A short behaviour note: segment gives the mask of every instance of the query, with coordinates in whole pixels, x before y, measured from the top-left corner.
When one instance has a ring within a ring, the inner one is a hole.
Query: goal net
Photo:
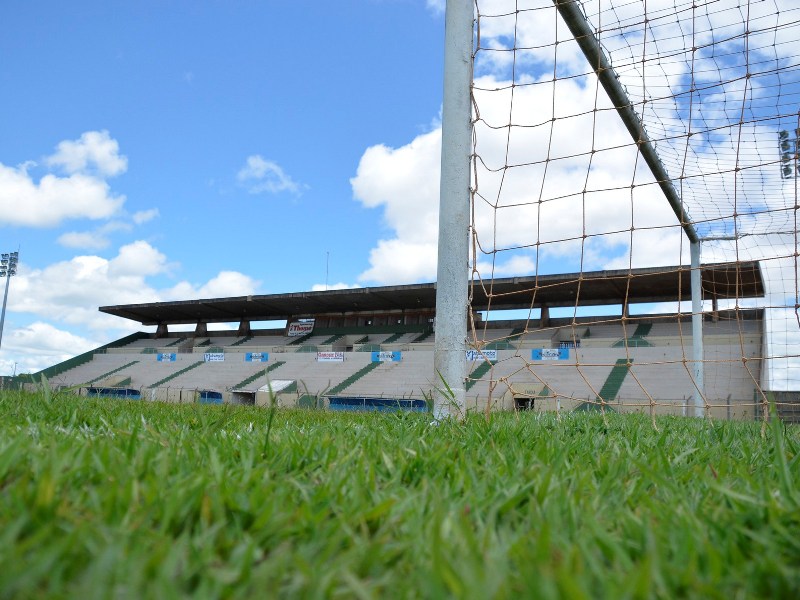
[[[727,2],[708,0],[475,0],[471,93],[472,109],[469,345],[466,408],[498,407],[541,410],[594,410],[762,418],[771,399],[786,411],[800,387],[800,331],[797,284],[798,141],[800,128],[800,7],[788,0]],[[694,270],[703,296],[692,298],[691,276]]]

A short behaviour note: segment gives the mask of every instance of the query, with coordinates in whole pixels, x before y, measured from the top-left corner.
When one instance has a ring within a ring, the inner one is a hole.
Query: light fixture
[[[6,309],[10,280],[12,276],[16,275],[19,252],[12,252],[10,253],[4,253],[0,254],[0,277],[6,277],[5,289],[2,307],[2,311],[0,314],[0,346],[2,342],[2,336],[5,318]]]

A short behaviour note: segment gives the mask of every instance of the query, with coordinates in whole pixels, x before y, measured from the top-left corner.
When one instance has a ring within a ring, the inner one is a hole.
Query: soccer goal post
[[[800,398],[800,334],[797,225],[800,130],[800,7],[787,0],[754,3],[684,2],[649,0],[449,0],[446,5],[445,58],[434,367],[437,379],[434,407],[437,418],[482,409],[523,407],[539,410],[606,410],[759,419],[767,414],[768,397]]]

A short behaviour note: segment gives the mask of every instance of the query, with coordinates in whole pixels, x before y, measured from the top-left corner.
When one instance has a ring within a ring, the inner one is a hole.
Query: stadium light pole
[[[447,0],[445,18],[445,35],[439,225],[436,294],[434,365],[438,385],[434,386],[434,419],[464,416],[467,369],[466,365],[469,262],[470,190],[470,145],[472,133],[471,95],[474,0]]]
[[[2,311],[0,314],[0,348],[2,344],[2,337],[6,310],[10,279],[16,272],[18,260],[18,252],[12,252],[10,253],[4,253],[0,255],[0,277],[5,277],[5,289],[2,307]]]

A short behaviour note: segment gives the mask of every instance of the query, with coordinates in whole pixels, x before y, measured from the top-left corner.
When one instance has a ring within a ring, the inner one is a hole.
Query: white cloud
[[[125,201],[125,196],[112,194],[106,178],[123,173],[127,167],[127,158],[119,155],[117,142],[109,137],[108,132],[86,132],[77,141],[61,141],[55,154],[45,159],[45,164],[63,170],[66,176],[46,173],[37,182],[28,171],[36,164],[29,161],[17,167],[0,164],[0,223],[19,226],[38,227],[52,227],[70,219],[107,219],[118,213]]]
[[[90,176],[75,174],[65,178],[49,174],[44,176],[36,183],[25,169],[10,167],[0,164],[0,222],[11,225],[35,227],[49,227],[59,225],[63,220],[84,218],[93,219],[105,219],[114,215],[125,201],[125,196],[112,196],[108,185],[103,181]]]
[[[369,260],[371,267],[359,276],[359,280],[363,282],[376,282],[383,285],[411,283],[421,281],[435,281],[437,265],[436,260],[438,248],[435,240],[430,242],[408,242],[401,239],[379,240],[377,247],[370,251]]]
[[[3,356],[0,360],[0,372],[11,374],[15,372],[19,374],[39,371],[52,365],[97,347],[102,343],[57,328],[47,323],[38,321],[25,326],[10,328],[5,333],[3,339]]]
[[[215,297],[249,295],[256,292],[259,282],[241,273],[224,270],[206,283],[198,285],[182,281],[167,289],[155,289],[147,280],[152,277],[168,273],[174,268],[165,255],[145,241],[136,241],[122,247],[111,260],[91,255],[77,256],[68,261],[55,263],[43,269],[30,270],[22,263],[9,293],[9,311],[28,314],[76,327],[84,327],[100,335],[113,336],[112,332],[136,329],[132,322],[99,312],[98,306]]]
[[[496,256],[495,274],[500,276],[571,268],[588,270],[688,263],[688,244],[677,219],[606,96],[591,74],[587,61],[559,18],[542,16],[554,10],[552,4],[513,0],[480,0],[481,44],[473,90],[478,119],[474,131],[477,155],[472,184],[476,189],[473,226],[480,271],[491,272],[490,260]],[[438,205],[440,127],[395,149],[380,144],[366,149],[351,183],[355,198],[368,208],[381,208],[388,231],[369,253],[369,265],[358,280],[392,283],[431,279],[435,276]],[[673,105],[655,102],[647,106],[659,106],[660,118],[648,123],[663,137],[659,149],[673,175],[689,176],[679,184],[689,211],[706,229],[730,227],[735,202],[742,231],[754,231],[758,218],[750,216],[767,205],[778,210],[762,221],[773,227],[779,218],[791,219],[792,189],[779,179],[778,168],[756,169],[765,160],[764,139],[773,151],[775,133],[760,125],[718,133],[713,150],[704,134],[672,141],[664,123],[681,122],[677,100]],[[630,25],[641,20],[640,3],[616,6],[612,16],[625,24],[617,38],[616,30],[605,21],[603,39],[623,67],[632,67],[622,74],[629,90],[641,89],[643,74],[636,70],[644,64],[638,53],[642,36]],[[660,53],[683,52],[687,33],[678,22],[680,14],[670,23],[671,0],[656,0],[646,5],[650,14],[665,13],[658,29]],[[664,65],[649,68],[647,83],[660,95],[686,81],[688,62],[666,59]],[[710,112],[743,95],[744,78],[735,83],[714,88],[722,97],[701,115],[714,124],[729,116]],[[725,21],[743,20],[740,12],[725,9],[708,16],[719,31],[743,32]],[[752,23],[774,23],[764,18],[775,6],[760,6],[750,17]],[[505,48],[515,39],[517,52],[491,52],[485,48]],[[711,28],[696,32],[700,41],[711,42]],[[445,2],[428,2],[430,8],[441,11]],[[742,167],[737,181],[726,175]],[[559,79],[552,81],[556,58]],[[777,47],[772,43],[762,46],[772,53]],[[781,30],[781,40],[795,43]],[[714,49],[698,51],[699,59]],[[513,63],[515,80],[510,79]]]
[[[133,214],[132,219],[135,224],[140,225],[150,221],[160,216],[160,212],[158,208],[155,208],[146,210],[142,211],[139,211]]]
[[[635,267],[654,254],[661,262],[679,263],[681,255],[677,220],[647,170],[642,168],[627,134],[613,111],[584,115],[586,103],[594,104],[595,90],[572,80],[561,84],[564,99],[555,109],[560,114],[582,116],[550,122],[554,110],[551,86],[531,86],[514,91],[514,112],[511,108],[511,92],[475,92],[482,120],[474,128],[479,156],[472,185],[477,189],[474,211],[475,239],[484,276],[492,254],[496,254],[496,275],[505,276],[557,270],[556,261],[579,261],[585,270],[605,268],[615,257],[626,254],[632,238],[636,242]],[[366,149],[351,183],[355,198],[368,208],[382,208],[385,222],[392,235],[378,241],[369,256],[370,267],[359,276],[361,282],[404,283],[436,278],[441,130],[436,129],[397,149],[379,145]],[[504,87],[508,82],[485,79],[477,80],[482,88]],[[509,121],[532,126],[509,132],[502,125]],[[594,127],[605,132],[601,141],[585,134]],[[657,253],[648,253],[648,238],[661,244]],[[663,245],[666,240],[677,242],[670,254]]]
[[[13,329],[8,336],[4,336],[4,350],[23,352],[33,352],[46,355],[51,357],[58,356],[79,354],[90,350],[100,345],[97,341],[88,339],[57,328],[45,322],[38,321],[25,326]]]
[[[161,293],[164,300],[177,300],[245,296],[254,294],[258,288],[259,282],[241,273],[233,271],[223,271],[202,286],[195,286],[187,282],[182,282],[171,288]]]
[[[436,268],[441,129],[417,136],[409,145],[394,149],[380,144],[367,149],[359,162],[356,175],[351,181],[354,197],[368,208],[383,208],[384,222],[395,235],[394,239],[382,239],[370,253],[370,268],[359,276],[360,282],[372,281],[380,283],[406,283],[435,277]]]
[[[489,256],[486,261],[481,261],[476,265],[476,269],[481,278],[529,275],[536,273],[537,268],[535,259],[532,255],[522,254],[511,255],[505,262],[492,264]]]
[[[329,291],[333,290],[354,289],[362,287],[356,284],[350,284],[342,282],[338,282],[334,284],[314,284],[311,289],[311,291]]]
[[[57,240],[59,244],[65,247],[88,250],[95,250],[107,248],[111,243],[109,237],[111,233],[122,231],[129,231],[133,228],[130,224],[122,221],[111,221],[91,231],[81,232],[67,232],[61,235]]]
[[[110,137],[109,132],[105,131],[91,131],[83,133],[78,140],[65,140],[58,144],[56,153],[47,158],[46,162],[49,166],[60,167],[68,174],[83,173],[95,173],[104,178],[123,174],[127,169],[127,158],[119,154],[119,143]]]
[[[140,240],[121,247],[117,256],[108,263],[108,273],[112,278],[141,277],[158,274],[165,272],[167,267],[166,256],[148,243]]]
[[[250,193],[255,194],[265,192],[275,194],[283,192],[288,192],[294,195],[299,195],[306,186],[296,182],[274,161],[265,159],[259,155],[252,155],[247,158],[245,166],[241,168],[237,175],[238,181],[247,188]]]
[[[426,0],[426,4],[427,8],[436,14],[441,14],[445,12],[446,0]]]
[[[57,240],[59,244],[65,247],[92,251],[107,248],[111,243],[110,235],[119,232],[129,232],[133,229],[133,225],[140,225],[160,216],[159,210],[155,208],[134,213],[131,217],[133,224],[119,220],[110,221],[90,231],[79,232],[73,231],[62,234]]]
[[[98,250],[108,247],[110,243],[109,239],[103,236],[98,235],[93,232],[67,232],[58,237],[57,241],[60,245],[69,248],[92,250]]]

